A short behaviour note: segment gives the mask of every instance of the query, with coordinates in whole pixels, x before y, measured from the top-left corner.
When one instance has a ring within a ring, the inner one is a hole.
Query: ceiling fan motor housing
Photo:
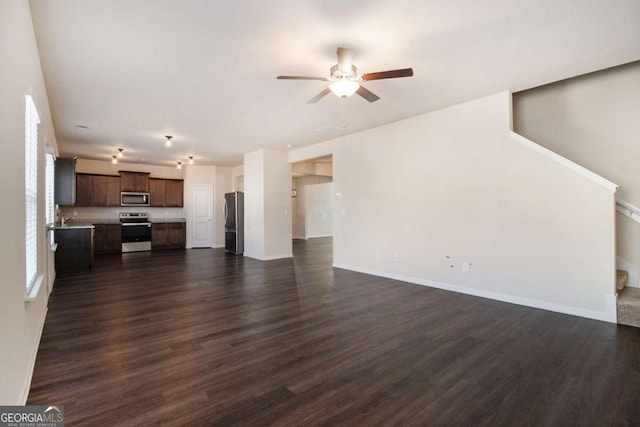
[[[358,77],[357,72],[357,68],[353,65],[352,65],[349,73],[341,71],[338,64],[335,64],[331,69],[331,80],[343,80],[341,79],[357,80]]]

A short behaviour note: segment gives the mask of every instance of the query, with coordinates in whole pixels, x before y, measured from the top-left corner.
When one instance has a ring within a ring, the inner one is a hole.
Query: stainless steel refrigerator
[[[244,193],[237,191],[225,194],[225,204],[224,206],[225,220],[224,228],[225,232],[225,251],[236,254],[243,254],[244,250]]]

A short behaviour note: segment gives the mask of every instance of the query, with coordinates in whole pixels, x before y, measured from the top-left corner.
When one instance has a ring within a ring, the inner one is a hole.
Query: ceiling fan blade
[[[338,70],[346,74],[350,74],[352,70],[352,66],[353,52],[350,48],[342,47],[337,47],[338,65]]]
[[[299,80],[311,80],[328,81],[329,79],[325,77],[320,77],[300,76],[277,76],[277,79]]]
[[[381,98],[379,98],[379,97],[372,92],[362,86],[360,86],[356,92],[359,95],[369,102],[374,102]]]
[[[324,90],[319,93],[313,98],[308,101],[307,104],[310,104],[315,103],[322,98],[331,92],[329,88],[325,88]]]
[[[370,73],[363,74],[361,78],[365,81],[384,79],[393,78],[405,77],[409,77],[413,76],[413,68],[406,68],[402,69],[386,71]]]

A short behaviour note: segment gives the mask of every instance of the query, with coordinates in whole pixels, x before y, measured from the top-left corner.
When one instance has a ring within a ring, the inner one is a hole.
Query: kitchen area
[[[57,207],[56,224],[52,227],[56,246],[55,261],[57,274],[90,269],[96,255],[176,249],[184,249],[186,244],[186,220],[184,210],[184,181],[181,175],[168,168],[157,167],[151,171],[134,170],[136,165],[121,165],[123,170],[105,169],[101,162],[85,161],[83,169],[77,168],[79,160],[71,158],[56,158],[54,198]]]

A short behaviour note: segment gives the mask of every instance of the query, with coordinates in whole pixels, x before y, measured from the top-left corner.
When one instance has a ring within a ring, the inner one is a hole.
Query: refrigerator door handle
[[[224,219],[225,229],[226,229],[228,213],[228,209],[227,204],[228,202],[226,197],[225,196],[224,207]]]

